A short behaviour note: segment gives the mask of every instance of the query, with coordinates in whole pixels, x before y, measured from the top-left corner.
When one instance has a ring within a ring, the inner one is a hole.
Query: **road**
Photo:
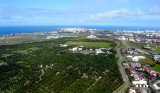
[[[129,81],[128,77],[125,72],[125,70],[122,65],[123,60],[124,62],[124,57],[122,55],[120,51],[120,49],[119,47],[118,49],[119,45],[118,43],[117,50],[117,54],[119,58],[119,62],[118,63],[119,69],[123,79],[124,83],[125,83],[123,87],[119,90],[117,91],[119,92],[112,92],[115,93],[123,93],[129,86]]]
[[[122,76],[123,80],[125,83],[125,85],[117,92],[113,92],[116,93],[121,93],[125,91],[128,87],[129,85],[129,81],[128,77],[125,72],[125,70],[122,65],[122,63],[124,59],[120,51],[120,49],[117,49],[117,53],[119,57],[119,60],[118,64],[120,72]]]

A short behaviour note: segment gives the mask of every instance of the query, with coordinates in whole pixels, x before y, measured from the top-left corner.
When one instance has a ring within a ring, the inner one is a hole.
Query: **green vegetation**
[[[155,61],[154,61],[148,56],[144,54],[132,54],[132,56],[144,56],[145,58],[146,59],[142,59],[140,60],[141,64],[151,64],[151,65],[155,64]],[[131,55],[131,54],[130,53],[130,55]]]
[[[152,69],[158,72],[160,72],[160,64],[154,64],[153,68]]]
[[[141,44],[133,42],[128,41],[127,44],[130,46],[142,49],[142,48],[144,44]]]
[[[79,40],[69,41],[65,44],[69,45],[73,45],[80,46],[89,47],[102,48],[103,47],[104,48],[115,47],[116,45],[113,41],[101,40],[95,39],[89,40],[91,39],[79,39],[81,40],[77,39]]]
[[[105,48],[109,48],[110,43],[109,45],[109,43],[105,43],[95,42],[74,42],[70,41],[65,44],[70,45],[74,45],[88,47],[94,47],[98,48],[101,47]]]
[[[0,40],[0,45],[9,45],[23,43],[30,43],[35,41],[34,38],[33,39],[34,35],[35,34],[24,34],[26,35],[18,36],[9,36],[4,38],[6,39]],[[44,41],[46,36],[42,35],[41,33],[37,33],[37,37],[38,39],[36,41]]]
[[[103,55],[85,55],[78,53],[72,53],[67,50],[73,46],[65,47],[59,47],[59,44],[64,44],[68,42],[97,42],[103,43],[108,42],[113,46],[115,46],[115,43],[111,41],[101,40],[75,40],[75,38],[65,38],[63,39],[57,39],[48,41],[29,43],[18,44],[12,45],[6,45],[0,46],[0,57],[1,63],[3,62],[0,67],[0,92],[9,93],[85,93],[111,93],[123,84],[123,81],[119,72],[117,62],[118,58],[115,56],[115,52],[107,56]],[[95,47],[97,46],[92,46]]]
[[[142,44],[131,42],[127,42],[129,46],[131,46],[136,47],[141,49],[145,46],[148,46],[152,49],[148,50],[146,50],[154,53],[160,53],[160,46],[159,45],[151,44]]]
[[[155,63],[151,58],[146,55],[142,55],[145,56],[145,59],[141,60],[141,63],[144,64],[149,64],[153,65]]]
[[[156,53],[160,53],[160,46],[159,48],[152,50],[152,52]]]
[[[124,81],[123,85],[122,85],[116,90],[113,92],[117,92],[122,88],[123,88],[126,83]]]

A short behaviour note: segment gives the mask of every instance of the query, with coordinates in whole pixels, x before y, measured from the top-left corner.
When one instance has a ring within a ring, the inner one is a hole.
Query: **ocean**
[[[138,30],[136,31],[141,30],[151,30],[160,31],[160,27],[151,27],[135,26],[6,26],[2,27],[1,25],[0,30],[0,35],[11,34],[22,33],[26,33],[41,32],[48,32],[57,31],[58,28],[78,28],[76,27],[90,29],[107,30]]]

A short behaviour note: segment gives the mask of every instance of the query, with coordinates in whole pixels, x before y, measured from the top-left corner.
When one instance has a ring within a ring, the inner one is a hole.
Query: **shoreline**
[[[33,33],[38,33],[36,32],[40,33],[39,32],[43,33],[48,32],[55,32],[59,30],[59,29],[72,28],[78,28],[91,29],[95,29],[101,31],[119,31],[117,30],[122,31],[126,30],[129,31],[156,31],[160,32],[160,27],[156,27],[140,26],[0,26],[0,36],[3,35],[17,34],[21,34],[26,33],[24,34]]]

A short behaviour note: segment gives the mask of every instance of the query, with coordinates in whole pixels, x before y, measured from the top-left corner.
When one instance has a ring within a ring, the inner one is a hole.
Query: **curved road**
[[[128,77],[125,72],[125,70],[122,65],[122,63],[124,60],[124,59],[120,51],[120,48],[118,48],[120,45],[120,43],[119,43],[116,48],[117,48],[117,54],[119,58],[118,67],[119,65],[119,70],[122,76],[124,82],[124,86],[116,92],[115,91],[112,93],[123,93],[129,86],[129,81]],[[126,45],[125,43],[124,45]],[[123,43],[124,43],[124,42],[123,41]]]
[[[123,80],[125,84],[118,92],[113,92],[116,93],[122,93],[127,89],[129,85],[129,81],[128,77],[125,72],[125,70],[122,65],[122,63],[124,59],[120,51],[120,49],[117,49],[117,53],[119,57],[119,61],[118,64],[120,72],[122,76]]]

